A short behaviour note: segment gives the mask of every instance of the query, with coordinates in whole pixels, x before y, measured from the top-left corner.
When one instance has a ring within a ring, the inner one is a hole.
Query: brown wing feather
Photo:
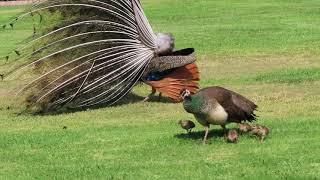
[[[232,102],[240,109],[241,109],[244,115],[246,120],[250,121],[250,122],[256,119],[256,116],[254,112],[257,108],[258,106],[253,102],[239,94],[234,92],[232,92],[231,95]]]
[[[176,101],[181,101],[180,96],[180,92],[185,88],[187,88],[192,94],[196,93],[199,88],[197,81],[200,79],[199,76],[199,72],[197,66],[193,63],[174,69],[172,72],[162,79],[157,81],[145,81],[145,83],[151,86],[164,95]]]
[[[246,98],[241,95],[234,92],[232,94],[232,99],[233,103],[243,110],[244,111],[248,113],[252,113],[257,107],[257,105],[253,102]]]
[[[233,122],[237,122],[238,123],[244,120],[252,121],[255,120],[256,116],[253,112],[257,109],[257,105],[253,102],[241,95],[235,92],[218,86],[217,86],[206,88],[200,91],[204,92],[203,93],[207,94],[208,97],[212,97],[213,98],[225,109],[228,114],[228,120]]]

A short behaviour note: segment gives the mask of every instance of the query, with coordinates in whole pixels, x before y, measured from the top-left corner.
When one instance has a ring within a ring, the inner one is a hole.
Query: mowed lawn
[[[185,112],[181,104],[165,101],[157,102],[156,97],[150,102],[143,102],[130,103],[115,107],[109,107],[53,116],[18,115],[22,109],[11,101],[14,93],[8,91],[14,82],[0,82],[0,179],[220,179],[320,179],[320,173],[320,5],[320,1],[316,0],[301,1],[297,0],[268,0],[262,1],[247,0],[142,0],[143,6],[156,32],[172,32],[175,36],[177,48],[192,47],[196,49],[201,76],[201,87],[219,85],[236,91],[255,101],[259,106],[259,119],[257,123],[267,125],[272,130],[264,143],[249,135],[242,135],[237,144],[227,144],[222,134],[221,127],[211,127],[209,145],[202,145],[203,127],[197,123],[195,131],[188,136],[176,123],[181,119],[190,119],[195,121],[192,115]],[[28,23],[20,23],[13,29],[0,30],[0,56],[5,56],[22,40],[32,34],[32,26]],[[24,7],[0,7],[0,24],[7,22],[9,18],[22,11]],[[150,90],[147,86],[138,85],[134,91],[141,96],[147,95]],[[0,66],[0,71],[5,71],[5,66]],[[4,57],[0,62],[4,64]],[[235,127],[231,124],[227,127]]]

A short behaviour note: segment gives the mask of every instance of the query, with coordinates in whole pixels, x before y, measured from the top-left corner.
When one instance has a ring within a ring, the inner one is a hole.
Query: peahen
[[[229,123],[240,123],[243,121],[247,121],[251,122],[256,120],[256,116],[254,112],[257,108],[256,104],[239,94],[230,90],[221,87],[215,86],[202,89],[193,95],[192,96],[188,89],[184,89],[181,93],[181,97],[184,99],[183,102],[184,109],[189,113],[193,114],[198,122],[205,127],[205,135],[203,141],[204,145],[206,142],[210,124],[215,125],[221,125],[226,132],[225,126]]]
[[[18,21],[23,21],[27,17],[31,17],[34,25],[34,34],[19,47],[13,51],[18,57],[16,61],[10,63],[10,69],[4,75],[5,79],[16,78],[22,79],[23,88],[17,93],[24,97],[28,107],[38,109],[43,112],[54,112],[63,109],[75,109],[101,105],[112,105],[129,93],[137,82],[144,82],[156,90],[176,101],[180,100],[180,92],[183,88],[187,88],[194,94],[198,89],[199,72],[195,63],[194,49],[190,48],[177,51],[174,51],[174,39],[171,33],[154,33],[146,17],[139,0],[47,0],[34,4],[31,8],[8,23],[13,28]]]

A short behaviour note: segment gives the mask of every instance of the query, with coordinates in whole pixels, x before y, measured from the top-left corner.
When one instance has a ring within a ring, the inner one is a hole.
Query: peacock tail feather
[[[183,89],[188,89],[191,93],[192,94],[196,93],[199,88],[199,86],[197,82],[199,79],[199,72],[197,67],[196,64],[192,63],[184,66],[172,69],[171,69],[163,75],[165,77],[163,77],[158,80],[153,80],[145,81],[146,83],[147,84],[151,86],[164,95],[169,97],[175,101],[180,102],[178,101],[182,101],[180,94]]]

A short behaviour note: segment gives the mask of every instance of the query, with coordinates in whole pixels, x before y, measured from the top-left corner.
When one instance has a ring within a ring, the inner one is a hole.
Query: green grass
[[[251,74],[249,75],[247,74],[234,77],[234,75],[228,75],[218,78],[214,78],[208,79],[202,83],[208,84],[212,83],[221,84],[246,84],[259,83],[257,82],[264,83],[285,83],[289,84],[294,83],[299,83],[317,81],[320,79],[320,68],[308,68],[290,69],[284,68],[286,69],[275,70],[270,72]]]
[[[156,29],[160,31],[167,31],[172,32],[176,35],[177,43],[179,47],[191,46],[196,48],[199,52],[203,52],[223,55],[230,54],[250,54],[254,52],[258,54],[271,53],[294,53],[319,52],[320,34],[320,22],[315,20],[320,16],[318,7],[320,2],[316,0],[303,1],[293,0],[270,0],[262,2],[258,2],[255,0],[244,0],[240,1],[234,0],[228,0],[224,1],[220,0],[214,1],[204,0],[200,1],[188,0],[182,2],[179,0],[162,0],[158,2],[148,0],[145,4],[147,14],[150,14],[150,18]]]
[[[316,81],[320,79],[320,68],[307,68],[303,69],[284,69],[271,72],[260,75],[259,75],[253,80],[257,81],[260,81],[270,83],[299,83],[307,81]]]
[[[320,175],[320,61],[320,21],[319,1],[277,0],[260,1],[248,0],[203,0],[199,1],[193,0],[142,0],[147,15],[156,31],[166,31],[174,33],[178,47],[195,47],[198,55],[198,64],[201,71],[201,86],[221,85],[236,91],[255,101],[259,106],[259,123],[268,126],[271,130],[270,137],[263,143],[248,135],[241,136],[237,144],[227,144],[221,134],[220,127],[213,127],[210,135],[209,144],[204,147],[201,143],[203,129],[199,123],[190,137],[176,124],[178,120],[188,118],[194,120],[193,116],[185,112],[181,104],[163,102],[132,103],[110,108],[92,109],[87,111],[50,116],[18,115],[21,110],[13,101],[13,92],[8,91],[16,82],[0,82],[0,179],[157,179],[318,179]],[[9,52],[21,41],[32,33],[29,21],[17,26],[13,31],[9,29],[0,31],[0,56],[4,56]],[[0,25],[23,9],[22,7],[0,7]],[[134,91],[142,96],[149,94],[149,87],[138,85]]]

